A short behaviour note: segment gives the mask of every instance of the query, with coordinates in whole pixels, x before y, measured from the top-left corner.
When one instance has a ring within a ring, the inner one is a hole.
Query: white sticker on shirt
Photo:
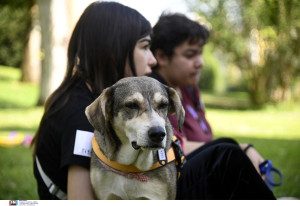
[[[91,141],[95,133],[87,131],[77,130],[76,133],[74,149],[73,154],[82,156],[91,157],[91,153],[92,147]]]

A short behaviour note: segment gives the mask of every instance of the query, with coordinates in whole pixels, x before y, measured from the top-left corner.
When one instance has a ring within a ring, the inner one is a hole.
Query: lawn
[[[18,81],[21,74],[19,70],[11,68],[0,66],[0,138],[6,138],[11,132],[16,131],[21,135],[34,134],[41,117],[43,108],[35,106],[38,95],[38,86],[33,84],[21,83]],[[17,199],[21,200],[38,199],[35,180],[33,176],[32,149],[21,145],[18,146],[10,147],[0,147],[0,178],[1,182],[0,187],[0,199],[6,199],[10,200]]]
[[[268,107],[262,110],[255,110],[247,109],[249,106],[244,94],[231,94],[224,96],[218,96],[210,94],[203,94],[207,107],[207,116],[213,128],[216,138],[222,136],[228,136],[233,137],[240,142],[249,142],[253,144],[258,151],[266,158],[272,160],[274,165],[281,170],[284,176],[284,182],[280,187],[273,189],[276,197],[292,196],[300,199],[300,164],[298,158],[300,158],[300,131],[299,127],[300,119],[300,107],[294,106]],[[38,125],[44,108],[35,106],[38,96],[38,86],[31,84],[18,82],[20,75],[20,71],[16,69],[0,66],[0,138],[7,137],[11,131],[15,131],[22,135],[34,133]],[[35,180],[33,176],[32,155],[32,149],[21,145],[11,147],[0,147],[0,199],[38,199]]]

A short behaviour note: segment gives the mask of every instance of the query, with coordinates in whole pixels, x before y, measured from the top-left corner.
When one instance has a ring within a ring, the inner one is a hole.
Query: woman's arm
[[[68,199],[76,200],[88,200],[95,199],[90,180],[90,171],[87,169],[83,167],[75,165],[70,165],[68,171],[68,181],[67,186],[68,192],[67,197],[68,195]]]
[[[264,160],[264,158],[252,147],[251,147],[247,149],[246,154],[251,161],[253,165],[256,169],[259,174],[261,174],[259,168],[259,164],[263,162]],[[185,138],[181,138],[183,139],[184,149],[184,154],[187,155],[192,152],[199,147],[204,145],[206,143],[202,142],[190,141]],[[249,145],[247,144],[239,144],[240,148],[243,150]],[[265,175],[261,175],[263,179],[265,179]]]
[[[264,159],[254,148],[255,147],[249,147],[246,152],[246,154],[251,161],[254,166],[259,174],[262,174],[260,173],[259,164],[261,163],[265,160]],[[239,144],[240,147],[244,152],[245,148],[249,145],[247,144]],[[265,179],[265,177],[266,176],[262,175],[262,178]]]
[[[187,155],[192,152],[196,149],[205,144],[204,142],[199,142],[186,140],[188,139],[184,137],[182,138],[183,140],[184,150],[184,154]]]

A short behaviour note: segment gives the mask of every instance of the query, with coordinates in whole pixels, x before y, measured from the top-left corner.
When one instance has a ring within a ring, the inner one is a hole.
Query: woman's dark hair
[[[155,55],[155,51],[158,49],[162,50],[167,57],[171,58],[174,52],[174,48],[188,40],[190,44],[192,44],[200,41],[203,45],[207,42],[209,35],[209,31],[202,25],[195,21],[190,20],[183,14],[176,13],[174,14],[162,14],[156,24],[153,28],[152,41],[151,50]],[[160,66],[157,64],[153,69],[156,69]]]
[[[51,115],[61,109],[68,99],[69,91],[77,84],[81,82],[85,82],[89,84],[95,97],[99,96],[103,89],[112,85],[124,76],[125,66],[127,59],[133,75],[136,76],[136,72],[134,63],[133,54],[136,43],[139,39],[151,34],[152,30],[150,23],[137,11],[133,9],[116,2],[94,2],[87,7],[76,24],[71,37],[68,48],[68,58],[66,74],[63,81],[56,91],[47,99],[45,106],[45,111],[40,125]],[[63,104],[56,106],[55,111],[48,112],[53,105],[60,97],[64,98]],[[39,129],[35,136],[35,140],[38,135]]]
[[[111,85],[120,79],[124,77],[124,71],[126,60],[129,57],[129,62],[133,75],[136,75],[135,67],[133,59],[133,53],[136,42],[139,39],[150,34],[152,30],[149,22],[137,11],[121,4],[114,2],[96,2],[88,6],[79,20],[74,30],[69,44],[68,53],[68,61],[67,72],[65,81],[69,82],[74,74],[80,76],[80,78],[90,84],[95,95],[99,95],[103,89]],[[75,67],[77,71],[73,71]]]

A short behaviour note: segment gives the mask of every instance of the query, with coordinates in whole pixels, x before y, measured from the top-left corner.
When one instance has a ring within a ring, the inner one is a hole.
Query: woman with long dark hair
[[[89,123],[84,112],[86,107],[98,97],[103,89],[113,84],[120,79],[127,76],[140,76],[151,72],[151,66],[155,65],[156,61],[150,50],[150,41],[151,25],[142,15],[135,10],[118,3],[110,2],[95,2],[86,8],[75,27],[70,40],[68,50],[68,61],[66,74],[64,80],[58,88],[48,99],[45,105],[45,111],[34,139],[35,150],[34,159],[34,173],[37,180],[39,195],[41,199],[93,199],[93,194],[89,180],[90,150],[90,137],[95,129]]]

